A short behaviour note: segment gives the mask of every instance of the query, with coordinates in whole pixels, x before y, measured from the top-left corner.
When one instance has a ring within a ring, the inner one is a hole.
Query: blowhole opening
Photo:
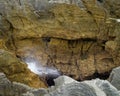
[[[54,79],[58,78],[60,75],[48,74],[46,77],[46,82],[48,86],[52,86],[55,85]]]
[[[46,67],[48,66],[45,67],[41,66],[41,64],[34,59],[32,58],[25,58],[21,60],[25,62],[28,64],[28,67],[31,71],[40,76],[41,79],[42,77],[45,81],[45,84],[46,82],[48,86],[52,86],[55,85],[54,80],[55,79],[62,75],[62,73],[58,71],[59,70],[54,67]],[[93,75],[83,78],[81,79],[83,80],[80,79],[76,81],[81,81],[95,79],[95,78],[104,79],[102,80],[108,79],[109,76],[111,71],[110,71],[103,73],[99,73],[96,71]],[[74,76],[73,75],[69,75],[69,77],[74,78]],[[19,58],[21,57],[16,56]]]

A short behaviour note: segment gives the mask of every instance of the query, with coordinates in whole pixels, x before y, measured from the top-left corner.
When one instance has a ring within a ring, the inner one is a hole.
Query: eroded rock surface
[[[3,96],[120,96],[120,92],[107,81],[105,80],[95,79],[95,80],[80,82],[78,82],[69,77],[65,76],[60,76],[59,78],[55,79],[55,86],[53,86],[47,89],[42,89],[44,88],[38,89],[34,89],[26,85],[19,83],[15,82],[11,82],[7,79],[3,73],[0,73],[0,95]]]
[[[118,0],[103,0],[105,8],[106,8],[112,17],[116,18],[120,18],[120,8],[119,4],[120,6],[120,1]]]
[[[99,2],[95,2],[95,0],[81,0],[83,7],[76,5],[71,3],[70,5],[63,2],[62,4],[55,4],[44,10],[40,11],[36,10],[30,6],[26,2],[21,0],[22,4],[14,0],[14,5],[9,1],[7,2],[3,1],[4,9],[3,7],[4,12],[1,16],[1,26],[2,24],[1,31],[4,37],[8,37],[6,40],[5,45],[8,49],[15,53],[17,57],[18,57],[25,62],[28,63],[28,67],[35,73],[46,77],[52,74],[58,76],[62,74],[68,75],[78,80],[83,80],[87,78],[90,79],[99,76],[100,74],[109,73],[112,69],[112,68],[116,67],[120,65],[119,61],[120,61],[117,57],[119,57],[117,52],[119,51],[119,31],[118,22],[110,19],[109,14],[103,6]],[[49,5],[49,2],[45,1],[44,0],[44,4]],[[111,42],[115,42],[115,45],[110,46]],[[29,1],[33,3],[37,4],[37,0],[35,2]]]
[[[33,89],[26,85],[14,82],[13,83],[8,80],[5,75],[6,74],[0,73],[0,96],[21,96],[22,94],[27,92],[28,91],[33,90]]]
[[[22,95],[28,92],[33,92],[34,94],[36,90],[40,90],[38,89],[32,88],[24,84],[16,82],[12,82],[7,79],[4,73],[0,73],[0,96],[24,96]]]
[[[111,85],[108,81],[104,80],[97,79],[89,81],[80,82],[72,81],[74,80],[70,78],[65,76],[62,76],[60,77],[55,80],[55,84],[57,84],[49,89],[49,93],[44,96],[108,96],[106,95],[111,96],[120,96],[120,94],[118,90]],[[69,81],[68,82],[68,83],[65,82]],[[61,81],[62,83],[62,84],[60,83]],[[70,81],[72,82],[69,82]]]
[[[46,87],[45,83],[41,80],[40,82],[40,79],[37,75],[33,73],[28,69],[26,64],[22,62],[17,58],[16,57],[15,55],[9,52],[4,50],[0,50],[0,72],[4,72],[6,75],[10,80],[10,81],[14,81],[23,83],[28,85],[32,87],[38,88],[43,87],[43,88]]]
[[[119,90],[120,90],[120,67],[116,67],[118,68],[114,68],[111,73],[109,79],[110,83],[114,86]]]

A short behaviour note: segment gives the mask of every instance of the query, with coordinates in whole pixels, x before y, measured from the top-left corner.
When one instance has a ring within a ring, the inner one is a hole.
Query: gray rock
[[[33,88],[31,88],[28,86],[20,83],[14,82],[13,83],[8,80],[5,75],[6,74],[0,73],[0,96],[21,96],[22,94],[27,92],[33,90]]]
[[[84,83],[86,83],[94,88],[97,95],[98,96],[120,96],[119,92],[116,88],[111,85],[109,81],[105,80],[96,79],[89,81],[84,81]],[[101,92],[100,93],[100,91],[101,91]]]
[[[120,96],[120,92],[107,81],[105,80],[95,79],[90,81],[78,82],[71,78],[66,76],[61,76],[53,81],[55,81],[55,86],[53,86],[47,89],[42,88],[40,89],[35,89],[31,88],[28,86],[20,83],[14,82],[13,83],[9,81],[3,73],[0,73],[0,96]]]
[[[109,80],[111,84],[119,90],[120,90],[120,67],[116,67],[118,68],[113,69],[110,75]]]
[[[85,8],[84,4],[83,4],[82,0],[26,0],[28,1],[22,0],[11,0],[13,1],[5,0],[1,0],[0,3],[0,13],[3,14],[4,14],[6,9],[6,11],[9,10],[6,6],[6,3],[8,5],[9,3],[9,6],[13,6],[14,3],[14,6],[18,6],[19,8],[17,9],[21,8],[25,9],[23,8],[25,5],[26,4],[30,5],[36,10],[44,10],[48,9],[51,5],[51,4],[60,3],[73,4],[77,4],[75,5],[82,7],[80,8]]]
[[[31,93],[35,96],[43,96],[49,92],[45,89],[43,88],[39,89],[36,89],[31,91]]]
[[[120,96],[120,95],[119,91],[108,82],[109,81],[97,79],[89,81],[80,82],[76,82],[72,80],[72,79],[65,76],[62,76],[60,77],[55,80],[55,84],[56,84],[55,86],[50,88],[49,91],[49,93],[44,95],[47,96]],[[59,85],[58,83],[59,81]]]

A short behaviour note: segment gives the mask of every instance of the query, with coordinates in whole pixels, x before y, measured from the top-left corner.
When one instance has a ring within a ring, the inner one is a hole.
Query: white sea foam
[[[45,66],[45,67],[41,65],[43,64],[40,64],[37,60],[28,58],[26,60],[25,58],[25,62],[28,64],[28,68],[33,72],[36,74],[41,75],[50,75],[48,74],[53,75],[60,75],[59,71],[54,67],[49,67]]]

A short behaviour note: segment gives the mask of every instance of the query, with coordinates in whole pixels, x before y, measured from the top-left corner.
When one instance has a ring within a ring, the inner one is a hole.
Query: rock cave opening
[[[49,86],[55,85],[54,84],[54,79],[55,79],[61,75],[61,73],[53,66],[47,67],[49,66],[44,66],[41,64],[39,64],[41,63],[34,58],[32,57],[26,57],[28,58],[23,58],[22,61],[26,63],[28,65],[28,69],[32,70],[31,71],[39,76],[40,76],[40,79],[41,77],[43,81]]]
[[[42,77],[42,79],[48,86],[52,86],[55,85],[54,80],[55,79],[62,75],[66,75],[64,73],[57,71],[59,70],[54,67],[47,67],[41,66],[41,64],[36,60],[32,58],[26,58],[28,59],[23,59],[24,62],[28,64],[28,67],[31,71],[40,76],[41,79]],[[77,79],[77,81],[81,81],[94,79],[98,78],[104,80],[108,79],[109,76],[111,71],[106,72],[102,73],[98,73],[97,71],[92,75],[82,79]],[[68,75],[69,77],[74,78],[74,76],[72,75]]]
[[[103,41],[99,42],[95,39],[91,39],[87,38],[83,39],[71,40],[57,38],[47,37],[42,37],[44,38],[34,39],[25,39],[25,40],[19,42],[24,42],[23,46],[16,52],[18,52],[17,55],[18,58],[22,58],[22,62],[23,61],[27,64],[29,69],[36,74],[40,76],[40,78],[42,78],[48,86],[50,86],[54,85],[54,79],[62,75],[66,75],[75,79],[79,81],[95,79],[95,78],[106,79],[109,77],[110,72],[106,72],[109,67],[113,67],[114,63],[114,62],[111,56],[108,52],[105,51],[105,46],[106,41]],[[98,72],[94,71],[96,70],[100,72]],[[101,71],[101,75],[100,73]],[[81,73],[81,77],[80,75]]]
[[[62,75],[56,75],[50,74],[46,76],[46,79],[45,79],[48,86],[52,86],[55,85],[54,80],[55,79],[59,77],[60,76]]]

